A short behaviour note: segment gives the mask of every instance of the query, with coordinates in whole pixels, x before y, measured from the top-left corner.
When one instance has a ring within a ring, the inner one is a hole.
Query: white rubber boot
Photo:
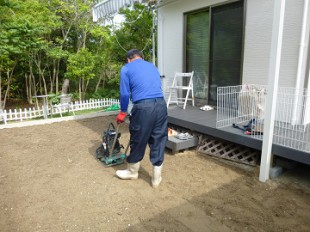
[[[129,180],[137,179],[138,177],[138,173],[140,166],[140,162],[136,162],[138,163],[127,163],[127,169],[125,170],[118,170],[117,169],[116,174],[120,179]]]
[[[162,165],[160,166],[153,166],[152,184],[152,185],[153,188],[157,188],[161,182],[162,179],[161,174],[162,169]]]

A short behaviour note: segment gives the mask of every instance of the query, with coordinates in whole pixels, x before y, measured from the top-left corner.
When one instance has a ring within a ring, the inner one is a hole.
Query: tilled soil
[[[309,166],[287,171],[278,178],[264,183],[258,182],[257,169],[250,167],[216,159],[204,154],[199,154],[194,149],[172,155],[167,149],[162,175],[164,179],[158,189],[151,188],[151,167],[147,151],[140,170],[138,180],[124,181],[115,176],[115,170],[125,168],[126,164],[107,168],[95,158],[95,150],[99,146],[103,131],[107,129],[109,123],[115,121],[115,116],[106,116],[87,119],[27,127],[6,129],[0,130],[0,231],[44,232],[75,231],[175,231],[180,232],[197,231],[295,231],[310,231],[310,189]],[[125,146],[129,139],[128,124],[121,124],[121,143]]]

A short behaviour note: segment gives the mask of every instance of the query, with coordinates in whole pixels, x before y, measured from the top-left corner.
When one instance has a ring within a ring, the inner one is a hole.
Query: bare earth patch
[[[151,167],[147,151],[137,180],[125,181],[119,179],[114,175],[117,169],[125,168],[125,164],[107,168],[95,159],[95,151],[100,143],[102,132],[107,129],[109,122],[115,122],[115,116],[109,116],[43,125],[0,130],[0,231],[44,232],[75,231],[174,231],[180,232],[197,231],[300,231],[310,231],[310,191],[309,168],[304,172],[295,170],[285,173],[277,179],[262,183],[258,181],[257,169],[218,160],[203,154],[198,154],[194,149],[173,155],[167,149],[163,172],[163,180],[158,189],[152,189],[150,182]],[[121,143],[126,146],[129,136],[127,124],[122,124]]]

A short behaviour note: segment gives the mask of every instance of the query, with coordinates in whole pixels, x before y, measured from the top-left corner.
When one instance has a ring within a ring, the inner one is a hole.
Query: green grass
[[[102,111],[106,108],[95,108],[97,109],[92,109],[84,110],[74,111],[75,113],[75,115],[84,115],[85,114],[98,112]],[[74,114],[71,112],[66,112],[62,113],[63,118],[64,117],[69,116],[74,116]],[[61,117],[61,115],[59,114],[53,114],[52,118],[53,117],[54,118]]]

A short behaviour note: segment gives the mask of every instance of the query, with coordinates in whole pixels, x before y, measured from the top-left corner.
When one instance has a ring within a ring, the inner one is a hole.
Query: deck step
[[[166,143],[166,147],[172,150],[172,154],[174,154],[182,150],[188,149],[194,147],[196,147],[198,144],[198,139],[196,136],[192,136],[194,137],[189,139],[183,140],[179,139],[173,136],[169,136],[167,141]]]

